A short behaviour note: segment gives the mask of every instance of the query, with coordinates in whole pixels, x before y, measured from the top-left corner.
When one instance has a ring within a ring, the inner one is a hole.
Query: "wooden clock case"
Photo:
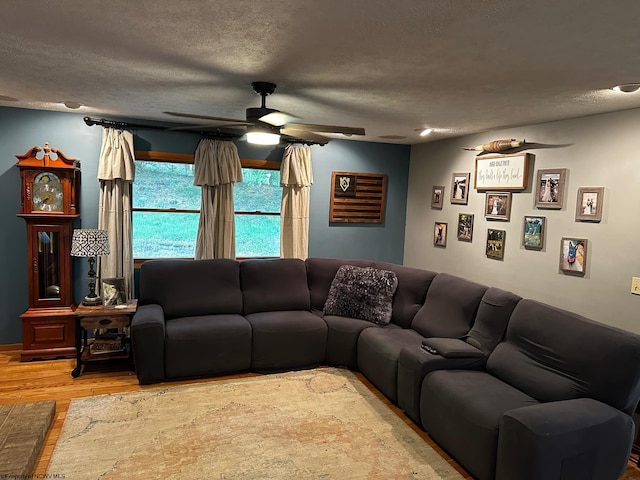
[[[46,144],[44,149],[36,145],[23,155],[17,155],[21,181],[21,212],[17,215],[25,220],[27,231],[27,262],[29,297],[28,309],[21,315],[22,325],[23,347],[21,361],[65,357],[70,358],[75,357],[75,304],[73,300],[73,259],[70,254],[73,223],[79,216],[80,162],[68,157],[61,151]],[[43,151],[43,155],[38,159],[38,154]]]

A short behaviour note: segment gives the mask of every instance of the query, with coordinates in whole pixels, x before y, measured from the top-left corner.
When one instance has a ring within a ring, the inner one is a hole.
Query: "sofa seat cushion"
[[[365,320],[382,325],[389,324],[392,316],[393,299],[398,283],[395,273],[388,270],[382,270],[369,267],[359,267],[351,265],[344,265],[339,268],[333,281],[323,310],[325,314],[355,318]]]
[[[398,406],[403,409],[405,413],[417,423],[420,424],[420,393],[423,379],[430,372],[436,370],[457,370],[461,369],[474,370],[482,370],[486,359],[482,357],[474,357],[444,358],[443,356],[429,353],[422,346],[414,345],[402,348],[398,362],[398,378],[397,382],[398,400]]]
[[[398,361],[400,352],[404,347],[421,344],[423,337],[413,330],[401,328],[392,324],[388,326],[366,329],[359,335],[357,351],[358,367],[371,382],[385,395],[393,401],[397,402],[397,383]]]
[[[252,334],[250,324],[242,315],[228,314],[175,318],[166,322],[165,339],[165,373],[167,377],[172,378],[213,375],[250,369],[251,343]]]
[[[475,477],[481,480],[494,479],[495,475],[499,428],[500,422],[506,411],[540,403],[531,397],[485,372],[457,370],[438,370],[427,374],[422,383],[420,401],[420,414],[422,426],[437,443],[454,457]]]
[[[328,328],[326,354],[326,364],[337,366],[343,366],[352,369],[357,369],[357,347],[358,339],[362,331],[368,328],[381,328],[370,322],[363,320],[345,317],[330,315],[325,315],[323,318],[326,323]]]
[[[324,362],[325,358],[327,331],[327,325],[323,319],[308,311],[277,311],[256,313],[245,315],[252,328],[252,342],[251,365],[254,370],[266,373],[305,368],[312,368]]]

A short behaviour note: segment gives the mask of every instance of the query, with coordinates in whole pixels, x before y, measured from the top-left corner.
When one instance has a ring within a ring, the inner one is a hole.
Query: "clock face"
[[[32,211],[43,212],[63,212],[63,187],[58,176],[50,172],[42,172],[35,177],[33,182]]]

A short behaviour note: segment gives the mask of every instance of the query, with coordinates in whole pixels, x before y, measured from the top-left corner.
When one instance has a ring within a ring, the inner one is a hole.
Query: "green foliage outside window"
[[[193,185],[193,165],[184,163],[136,161],[136,179],[133,185],[133,258],[194,258],[201,196],[201,188]],[[236,212],[253,212],[271,213],[277,215],[262,215],[236,214],[236,253],[238,257],[279,257],[280,208],[281,196],[280,175],[278,170],[243,168],[243,182],[234,184],[234,205]],[[135,211],[136,208],[190,210],[186,212],[161,211],[157,212]]]

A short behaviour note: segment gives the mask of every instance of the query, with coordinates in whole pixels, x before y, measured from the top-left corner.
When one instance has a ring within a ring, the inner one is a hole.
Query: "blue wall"
[[[313,147],[312,156],[314,183],[311,192],[310,213],[309,256],[380,260],[401,264],[403,260],[407,189],[410,146],[337,140],[322,147]],[[387,200],[385,210],[385,222],[381,224],[329,224],[329,206],[332,171],[343,171],[387,174]]]
[[[363,258],[402,263],[404,243],[406,200],[410,151],[409,146],[335,140],[323,147],[317,146],[311,147],[315,182],[311,190],[310,239],[309,254],[313,256],[348,258]],[[74,227],[96,228],[99,190],[96,178],[102,131],[99,126],[87,127],[82,119],[84,114],[7,108],[0,109],[0,344],[20,343],[22,339],[19,315],[26,309],[28,301],[27,281],[26,236],[25,221],[16,216],[20,208],[20,182],[15,155],[24,153],[35,145],[44,146],[45,142],[63,151],[66,155],[80,160],[82,172],[80,205],[81,217]],[[328,220],[331,171],[352,171],[388,174],[386,221],[383,225],[370,226],[350,225],[329,225]],[[134,145],[137,150],[150,150],[180,153],[193,153],[200,138],[198,134],[190,134],[149,130],[134,131]],[[282,158],[283,147],[256,147],[237,141],[240,157],[278,161]],[[75,259],[75,299],[81,299],[86,292],[87,263],[81,259]],[[146,121],[130,119],[133,123],[151,123]]]

